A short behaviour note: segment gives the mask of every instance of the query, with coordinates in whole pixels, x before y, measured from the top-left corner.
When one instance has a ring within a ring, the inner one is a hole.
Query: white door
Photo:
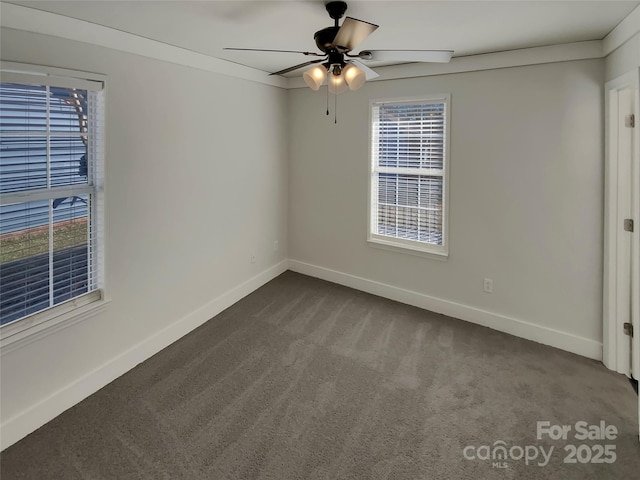
[[[629,181],[631,208],[628,216],[633,222],[633,232],[625,232],[630,239],[631,245],[630,261],[631,293],[630,297],[631,303],[630,322],[633,335],[631,339],[631,374],[635,380],[640,381],[640,237],[638,233],[640,225],[640,128],[638,124],[640,111],[640,90],[637,88],[621,90],[619,97],[619,110],[631,111],[624,118],[625,124],[619,129],[621,133],[620,140],[620,146],[625,145],[625,158],[630,158]],[[640,395],[638,401],[638,435],[640,439]]]
[[[621,99],[620,108],[624,108],[632,112],[624,117],[625,124],[620,131],[624,131],[621,141],[630,147],[630,151],[625,153],[625,158],[629,158],[630,168],[630,197],[631,201],[630,218],[633,222],[632,232],[627,232],[631,242],[631,267],[630,271],[631,281],[631,308],[630,321],[633,334],[631,338],[631,372],[636,381],[640,381],[640,238],[638,234],[640,227],[640,127],[638,123],[640,115],[640,86],[636,85],[636,89],[624,89],[624,95],[618,97]],[[638,399],[639,439],[640,437],[640,395]]]
[[[623,96],[625,104],[620,105],[631,109],[631,116],[626,116],[624,130],[631,138],[623,138],[625,142],[629,142],[631,149],[629,155],[631,166],[630,172],[631,204],[631,218],[634,223],[632,232],[628,232],[631,239],[631,322],[633,334],[631,341],[631,372],[636,381],[640,381],[640,237],[639,233],[640,227],[640,127],[638,123],[640,119],[640,85],[636,85],[636,89],[631,89],[629,98]],[[638,407],[639,439],[640,437],[640,396],[638,396]]]
[[[638,234],[640,227],[640,128],[638,124],[640,95],[640,69],[606,84],[606,107],[607,119],[605,181],[605,236],[603,361],[607,367],[636,379],[640,380],[640,240]],[[640,396],[638,402],[640,438]]]
[[[632,186],[633,170],[632,166],[633,150],[633,128],[630,124],[634,122],[634,89],[627,87],[616,92],[618,106],[617,111],[617,161],[618,165],[616,226],[617,230],[617,245],[616,249],[617,263],[616,296],[618,325],[617,329],[618,343],[618,359],[619,371],[635,378],[640,378],[637,368],[633,369],[635,356],[632,347],[632,328],[627,325],[633,325],[634,299],[633,264],[637,253],[633,249],[634,239],[631,224],[633,220],[633,199]]]

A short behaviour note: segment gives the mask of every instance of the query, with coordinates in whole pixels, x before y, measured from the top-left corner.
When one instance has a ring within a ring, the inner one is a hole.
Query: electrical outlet
[[[251,263],[254,264],[256,263],[256,257],[255,255],[251,255]]]
[[[275,240],[273,246],[274,252],[277,252],[279,248],[279,244],[278,240]]]
[[[483,291],[486,293],[493,293],[493,280],[489,278],[484,278],[483,283]]]

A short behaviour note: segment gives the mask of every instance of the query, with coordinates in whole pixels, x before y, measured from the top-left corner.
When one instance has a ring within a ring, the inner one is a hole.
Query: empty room
[[[314,479],[632,479],[640,476],[640,240],[640,1],[9,1],[0,1],[0,471],[1,479]]]

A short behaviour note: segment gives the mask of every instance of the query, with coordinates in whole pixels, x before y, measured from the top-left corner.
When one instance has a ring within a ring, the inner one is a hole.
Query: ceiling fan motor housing
[[[329,53],[329,50],[332,48],[333,42],[340,28],[341,27],[331,26],[318,31],[314,35],[314,39],[318,48],[325,53]]]

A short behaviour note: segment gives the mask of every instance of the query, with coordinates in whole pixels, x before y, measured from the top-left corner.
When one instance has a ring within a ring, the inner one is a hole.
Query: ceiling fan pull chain
[[[334,95],[334,124],[337,124],[337,99],[338,95],[336,92]]]
[[[329,88],[327,84],[327,93],[326,100],[327,104],[326,105],[326,114],[328,117],[329,113]]]

